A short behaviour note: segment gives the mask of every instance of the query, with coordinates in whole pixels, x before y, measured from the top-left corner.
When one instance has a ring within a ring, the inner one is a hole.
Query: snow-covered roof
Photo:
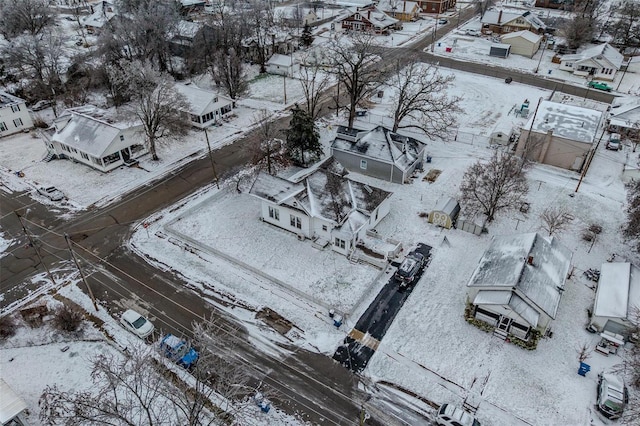
[[[610,116],[609,118],[610,124],[622,127],[633,127],[636,122],[640,125],[640,99],[636,97],[629,97],[625,99],[618,98],[614,102],[615,104],[610,111]]]
[[[412,11],[418,7],[418,3],[413,1],[393,0],[383,0],[379,2],[377,7],[381,10],[386,12],[407,13]]]
[[[546,25],[534,14],[529,11],[524,12],[515,10],[490,10],[486,11],[481,21],[483,24],[498,25],[503,25],[519,18],[523,18],[525,20],[536,30],[542,29],[546,29]]]
[[[23,399],[11,389],[11,387],[0,377],[0,424],[4,425],[27,408],[27,405]]]
[[[456,199],[452,198],[443,199],[437,206],[435,210],[445,213],[449,216],[453,216],[460,211],[460,206]]]
[[[197,22],[188,21],[180,20],[177,27],[177,35],[182,37],[191,39],[195,37],[202,26],[202,24]]]
[[[94,7],[94,13],[88,16],[81,18],[82,24],[88,27],[98,28],[102,28],[106,22],[113,18],[116,14],[114,11],[114,6],[111,2],[103,1],[98,3]]]
[[[534,33],[528,30],[522,30],[524,31],[519,31],[505,34],[500,37],[502,41],[510,40],[516,38],[522,38],[532,43],[536,43],[542,39],[542,36]]]
[[[596,295],[593,314],[596,316],[633,319],[634,309],[640,309],[640,269],[630,263],[624,262],[616,262],[614,263],[604,263],[601,268],[601,272]]]
[[[550,101],[544,100],[540,104],[536,113],[523,128],[527,129],[531,128],[533,132],[540,133],[547,133],[548,130],[553,130],[553,135],[571,140],[590,144],[594,142],[597,130],[601,119],[602,113],[599,111],[572,105],[558,103]],[[531,125],[533,120],[533,128]]]
[[[535,233],[528,233],[516,235],[500,236],[495,237],[489,247],[485,252],[468,284],[469,287],[480,287],[486,289],[503,289],[509,291],[515,291],[529,307],[522,306],[518,299],[510,299],[510,306],[524,318],[532,318],[531,308],[538,312],[543,311],[552,318],[555,317],[572,257],[572,252],[563,246],[554,237],[550,241]],[[531,256],[531,265],[528,261]],[[536,325],[537,321],[530,324]]]
[[[372,6],[370,7],[362,8],[358,8],[347,16],[348,17],[355,16],[353,15],[358,14],[367,19],[375,28],[384,29],[393,26],[400,21],[388,15],[376,7]]]
[[[369,6],[373,4],[373,0],[335,0],[335,4],[338,5],[346,7],[364,7]]]
[[[574,62],[578,64],[583,61],[588,61],[586,60],[594,61],[599,64],[602,64],[602,59],[605,59],[617,69],[620,69],[624,60],[624,56],[616,49],[607,43],[606,43],[582,50],[582,52],[562,56],[561,62]]]
[[[8,93],[3,91],[0,91],[0,108],[3,108],[7,106],[12,105],[24,103],[24,100]]]
[[[296,182],[262,173],[258,177],[250,190],[250,194],[275,203],[289,206],[305,211],[310,216],[331,221],[342,226],[344,231],[356,231],[368,220],[369,216],[391,193],[375,187],[348,179],[344,176],[345,172],[341,165],[331,157],[325,160],[300,182]]]
[[[342,151],[349,152],[367,158],[371,158],[380,161],[395,164],[400,170],[405,170],[417,160],[423,154],[426,144],[420,140],[396,133],[382,126],[378,126],[370,130],[350,129],[343,126],[338,126],[336,137],[332,144],[332,149]]]
[[[177,83],[173,88],[184,96],[191,106],[189,112],[196,115],[201,115],[205,113],[208,107],[213,106],[211,109],[217,109],[225,105],[229,105],[233,102],[228,98],[210,90],[202,89],[192,84],[187,84]]]
[[[80,107],[70,108],[54,121],[55,131],[51,136],[51,140],[71,147],[97,158],[101,158],[132,144],[130,140],[121,144],[118,138],[122,131],[134,128],[139,128],[140,126],[116,121],[111,118],[108,112],[91,105],[87,105]]]
[[[277,54],[273,54],[269,60],[268,60],[266,65],[273,65],[282,66],[286,67],[291,66],[294,64],[293,57],[290,55]]]

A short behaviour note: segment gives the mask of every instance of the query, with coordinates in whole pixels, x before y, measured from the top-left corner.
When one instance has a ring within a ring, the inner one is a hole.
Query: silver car
[[[65,197],[63,193],[59,190],[52,186],[48,187],[38,187],[37,190],[38,193],[48,198],[52,201],[60,201],[64,199]]]

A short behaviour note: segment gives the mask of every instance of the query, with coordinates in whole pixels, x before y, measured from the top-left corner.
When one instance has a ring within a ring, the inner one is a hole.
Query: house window
[[[327,225],[322,225],[322,230],[326,232],[328,229]]]
[[[364,170],[368,169],[367,168],[367,160],[361,160],[360,163],[360,168]]]
[[[4,131],[8,130],[5,123],[4,122],[0,122],[0,131]]]
[[[345,249],[346,245],[345,241],[341,239],[336,237],[334,243],[334,245],[343,249]]]
[[[290,225],[299,229],[301,229],[301,220],[299,217],[292,215],[290,215]]]
[[[21,118],[17,118],[13,120],[13,122],[16,128],[19,127],[23,126],[23,122]]]
[[[271,206],[269,206],[269,217],[271,218],[279,221],[279,210]]]
[[[82,152],[81,151],[81,155],[83,159],[88,160],[89,160],[89,156],[86,153]]]
[[[16,112],[20,111],[20,105],[13,105],[11,106],[12,112]]]
[[[124,141],[124,135],[120,135],[120,141]]]
[[[143,145],[137,144],[136,144],[129,147],[131,154],[133,154],[143,150],[144,149]]]
[[[354,15],[354,19],[357,20],[361,20],[361,15],[358,13]]]
[[[103,158],[103,161],[104,165],[108,165],[117,162],[119,159],[120,161],[120,156],[119,152],[116,152],[116,153],[109,155]]]

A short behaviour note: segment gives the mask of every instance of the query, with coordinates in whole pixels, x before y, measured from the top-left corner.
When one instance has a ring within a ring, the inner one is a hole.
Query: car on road
[[[481,426],[479,421],[475,419],[472,415],[468,413],[461,408],[450,404],[442,404],[438,410],[436,416],[436,424],[446,426]]]
[[[448,20],[444,18],[442,18],[438,20],[438,24],[443,25],[444,25],[448,24]]]
[[[607,418],[613,420],[621,417],[628,402],[628,391],[622,379],[615,375],[602,373],[598,377],[598,382],[597,405],[599,411]]]
[[[64,199],[65,197],[64,195],[61,191],[56,188],[52,186],[48,187],[38,187],[37,190],[38,193],[48,198],[52,201],[60,201]]]
[[[133,310],[129,309],[124,312],[121,316],[120,321],[123,326],[128,330],[135,334],[139,337],[143,339],[149,336],[154,331],[154,327],[152,323],[147,319],[137,312]]]
[[[53,105],[53,101],[49,100],[40,100],[31,106],[31,110],[34,111],[39,111],[49,107]]]
[[[395,279],[400,282],[400,287],[406,287],[414,282],[418,274],[424,266],[426,261],[425,256],[416,251],[411,251],[405,258],[394,275]]]
[[[160,349],[165,356],[184,368],[189,369],[193,367],[199,358],[198,352],[194,349],[185,341],[171,334],[166,334],[160,342]]]
[[[620,148],[620,134],[614,133],[612,134],[611,134],[605,146],[606,149],[611,150],[618,151]]]
[[[605,83],[604,82],[594,81],[590,81],[588,84],[589,87],[604,91],[611,92],[613,88]]]
[[[465,35],[467,35],[477,37],[481,36],[481,31],[476,29],[466,29],[465,31]]]

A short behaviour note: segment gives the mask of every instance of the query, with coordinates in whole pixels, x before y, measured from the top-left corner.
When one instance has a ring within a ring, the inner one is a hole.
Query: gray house
[[[261,200],[261,220],[296,234],[299,240],[310,239],[323,248],[330,243],[333,250],[348,256],[354,252],[360,240],[366,236],[366,232],[376,226],[390,211],[390,192],[345,178],[346,172],[340,164],[331,157],[314,166],[288,179],[281,178],[264,173],[260,173],[249,192]]]
[[[489,247],[485,252],[468,284],[468,297],[474,317],[495,327],[497,333],[505,337],[510,334],[525,341],[529,338],[531,330],[536,329],[542,333],[549,330],[551,321],[555,318],[572,258],[572,251],[561,245],[555,237],[548,240],[535,232],[525,234],[501,236],[495,237]]]
[[[416,169],[422,166],[426,144],[419,140],[393,132],[389,129],[379,126],[369,130],[363,130],[338,126],[337,134],[331,146],[331,155],[335,158],[350,172],[358,173],[388,181],[403,184]]]

